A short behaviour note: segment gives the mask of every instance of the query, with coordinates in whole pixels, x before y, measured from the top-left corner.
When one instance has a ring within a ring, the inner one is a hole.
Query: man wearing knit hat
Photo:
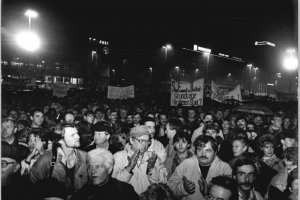
[[[140,194],[145,191],[146,191],[148,186],[153,183],[163,182],[164,183],[166,182],[167,174],[166,168],[164,166],[157,157],[157,155],[153,152],[148,151],[148,147],[151,145],[151,141],[150,134],[146,125],[141,125],[132,128],[130,134],[130,139],[128,147],[124,150],[118,152],[114,154],[114,159],[115,163],[112,176],[113,177],[119,180],[130,183],[134,188],[137,193]]]

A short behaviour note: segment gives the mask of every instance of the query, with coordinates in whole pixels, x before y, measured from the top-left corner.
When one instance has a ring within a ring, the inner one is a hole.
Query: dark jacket
[[[71,200],[83,200],[87,199],[92,200],[100,200],[98,199],[105,200],[118,200],[122,199],[129,200],[138,200],[139,198],[138,194],[134,191],[133,187],[129,184],[110,177],[109,181],[105,184],[101,186],[97,186],[89,184],[86,185],[72,196]]]
[[[79,190],[81,188],[86,184],[88,180],[88,176],[86,160],[86,152],[80,150],[76,150],[76,155],[77,159],[74,168],[74,181],[74,185],[70,187],[70,184],[67,180],[67,168],[61,161],[58,156],[54,165],[53,172],[51,177],[56,179],[66,184],[66,186],[69,190],[69,188],[74,186],[75,191]],[[45,179],[49,177],[50,168],[50,164],[52,160],[52,150],[48,150],[42,155],[37,160],[32,167],[30,173],[30,182],[35,183],[41,180]]]

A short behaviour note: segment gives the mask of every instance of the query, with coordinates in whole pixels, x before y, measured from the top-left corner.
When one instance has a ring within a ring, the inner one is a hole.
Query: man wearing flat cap
[[[151,142],[150,134],[146,125],[141,125],[132,128],[130,134],[130,139],[128,148],[125,149],[114,154],[114,159],[115,163],[112,176],[117,179],[122,181],[127,182],[133,186],[138,195],[142,193],[142,192],[146,191],[148,186],[153,183],[161,182],[166,183],[167,179],[167,173],[166,169],[160,159],[157,159],[157,155],[153,152],[149,151],[148,148],[151,145],[150,140]]]

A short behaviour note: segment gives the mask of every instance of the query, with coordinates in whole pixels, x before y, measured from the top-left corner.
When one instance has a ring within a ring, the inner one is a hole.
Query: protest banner
[[[196,106],[203,105],[203,97],[204,79],[202,78],[203,79],[198,79],[194,81],[189,82],[187,81],[177,81],[173,79],[171,79],[171,100],[170,105],[173,106],[177,106],[179,103],[183,106]]]
[[[240,85],[236,86],[233,90],[231,90],[227,88],[221,87],[221,86],[213,82],[212,80],[211,85],[211,99],[221,103],[225,100],[230,99],[236,99],[234,100],[242,101],[241,91],[240,89]]]
[[[108,90],[107,97],[109,99],[121,99],[134,98],[135,96],[134,89],[134,85],[129,85],[131,86],[124,87],[120,87],[108,86]]]

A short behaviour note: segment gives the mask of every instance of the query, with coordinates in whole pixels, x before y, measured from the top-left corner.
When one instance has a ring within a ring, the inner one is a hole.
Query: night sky
[[[297,0],[271,1],[267,0],[235,1],[201,1],[178,3],[163,1],[154,2],[128,3],[101,1],[79,1],[75,4],[71,1],[56,0],[46,1],[23,1],[3,0],[2,5],[2,54],[6,56],[21,53],[14,45],[11,37],[19,28],[28,26],[28,19],[23,15],[27,7],[36,10],[39,14],[38,18],[32,20],[32,27],[43,37],[43,47],[38,55],[44,59],[56,59],[64,61],[83,58],[88,49],[88,40],[90,36],[110,42],[111,55],[120,63],[125,59],[134,60],[138,63],[148,62],[162,52],[162,44],[171,43],[175,49],[187,48],[192,49],[194,44],[212,49],[212,53],[218,54],[220,52],[243,58],[246,62],[251,62],[263,69],[276,71],[281,67],[279,59],[286,47],[298,47],[297,31],[298,17]],[[254,46],[254,41],[269,41],[276,44],[276,48],[268,46]]]

